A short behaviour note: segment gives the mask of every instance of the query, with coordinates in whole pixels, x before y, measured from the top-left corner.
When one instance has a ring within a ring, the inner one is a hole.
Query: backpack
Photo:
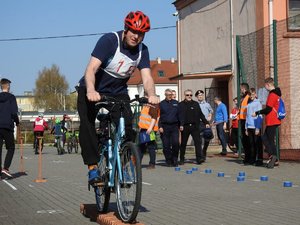
[[[277,114],[277,118],[280,120],[284,119],[286,116],[286,111],[284,102],[281,97],[280,97],[278,101],[279,101],[279,106],[277,112],[274,108],[274,110]]]

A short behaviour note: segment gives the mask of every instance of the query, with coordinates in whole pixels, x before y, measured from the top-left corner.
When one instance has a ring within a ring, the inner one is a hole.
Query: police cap
[[[5,84],[9,84],[12,82],[10,80],[6,78],[2,78],[0,82],[1,84],[1,85]]]

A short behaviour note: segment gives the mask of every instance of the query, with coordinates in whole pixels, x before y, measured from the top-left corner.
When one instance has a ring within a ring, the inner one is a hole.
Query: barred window
[[[300,31],[300,0],[287,0],[288,6],[288,29],[292,31]]]
[[[159,78],[160,77],[164,77],[165,75],[163,70],[159,70],[158,73]]]

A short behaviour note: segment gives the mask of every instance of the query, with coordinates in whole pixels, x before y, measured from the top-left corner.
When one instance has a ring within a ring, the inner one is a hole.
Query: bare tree
[[[42,108],[45,110],[51,109],[54,110],[64,110],[68,109],[68,105],[66,100],[67,96],[67,92],[69,88],[69,85],[66,80],[64,76],[60,74],[59,67],[55,65],[51,65],[53,66],[49,69],[45,67],[42,71],[39,71],[38,77],[36,81],[35,98],[35,108],[39,109]]]

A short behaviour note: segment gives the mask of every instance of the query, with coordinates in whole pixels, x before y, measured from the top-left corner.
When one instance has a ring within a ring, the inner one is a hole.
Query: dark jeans
[[[5,141],[5,143],[7,151],[4,163],[4,167],[3,168],[8,170],[11,164],[14,154],[15,148],[14,135],[13,131],[6,129],[0,128],[0,169],[2,169],[2,153],[3,141]]]
[[[275,143],[276,129],[279,125],[276,125],[272,126],[267,126],[264,133],[262,137],[262,140],[266,150],[266,152],[270,154],[270,155],[277,156],[277,151]]]
[[[250,150],[249,152],[245,152],[245,161],[251,163],[251,164],[257,161],[263,161],[263,154],[261,136],[259,135],[255,135],[255,129],[247,129],[250,146]]]
[[[87,100],[86,93],[86,87],[78,87],[78,95],[77,104],[78,112],[80,117],[79,138],[80,145],[82,150],[81,152],[83,160],[86,165],[90,165],[97,164],[99,160],[98,143],[95,125],[95,121],[98,111],[95,106],[95,102],[91,102]],[[126,135],[132,137],[131,140],[133,139],[132,122],[132,113],[129,102],[125,107],[124,114],[126,131]],[[120,115],[120,111],[119,107],[114,107],[113,110],[111,105],[106,107],[109,110],[111,110],[111,116],[113,121],[117,126],[119,121]],[[129,100],[129,95],[121,95],[116,97],[117,99],[121,100]]]
[[[227,148],[226,150],[227,143],[225,135],[225,132],[223,128],[224,124],[224,122],[220,123],[216,125],[217,135],[221,143],[222,147],[222,153],[227,153]]]
[[[149,155],[150,159],[149,164],[154,165],[156,164],[156,143],[155,141],[151,141],[151,142],[144,143],[139,145],[140,149],[140,153],[141,161],[142,161],[143,156],[147,149],[148,148]]]
[[[181,137],[180,156],[180,161],[184,161],[185,157],[186,147],[189,136],[191,135],[193,139],[195,147],[196,160],[197,162],[203,158],[202,149],[202,142],[200,136],[200,129],[198,125],[194,124],[186,124],[188,125],[184,125],[184,128],[182,132],[181,130]]]
[[[176,163],[178,159],[179,145],[179,131],[178,126],[176,123],[175,125],[169,124],[162,124],[163,132],[162,134],[161,132],[161,138],[163,146],[163,151],[167,164]]]
[[[202,147],[203,159],[206,159],[207,154],[207,150],[210,142],[210,139],[207,139],[203,138],[203,131],[206,127],[206,125],[204,123],[200,122],[200,133],[201,143],[203,143]]]

